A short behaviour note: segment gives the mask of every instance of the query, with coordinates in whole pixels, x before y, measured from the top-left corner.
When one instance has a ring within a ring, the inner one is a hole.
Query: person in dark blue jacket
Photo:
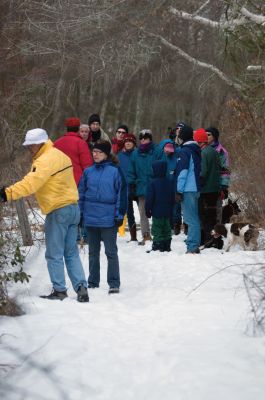
[[[122,225],[124,216],[127,208],[127,185],[123,174],[120,168],[116,163],[118,162],[115,157],[111,154],[111,144],[107,141],[102,141],[95,142],[92,152],[94,161],[94,165],[86,169],[83,174],[78,188],[79,192],[79,203],[82,219],[87,231],[89,250],[89,274],[88,283],[90,288],[94,288],[99,287],[100,279],[100,249],[101,241],[103,241],[108,262],[107,281],[109,285],[109,293],[119,293],[120,279],[119,264],[117,246],[117,228]]]
[[[170,179],[175,180],[176,167],[178,156],[180,150],[180,146],[179,146],[171,139],[163,139],[160,143],[158,147],[160,151],[157,151],[157,159],[167,161],[167,175]],[[171,227],[174,231],[175,236],[176,235],[180,234],[181,230],[182,221],[181,210],[181,203],[175,203],[173,210],[171,221]]]
[[[158,161],[154,161],[152,165],[154,178],[151,181],[148,186],[145,204],[145,211],[148,218],[152,217],[152,228],[151,232],[153,236],[152,250],[171,251],[170,244],[171,246],[171,231],[170,220],[175,202],[175,192],[174,181],[166,176],[167,172],[167,162],[159,159]]]
[[[195,254],[200,252],[199,248],[201,239],[200,223],[198,209],[198,201],[200,194],[200,181],[201,159],[201,150],[198,144],[193,139],[193,129],[185,124],[177,134],[177,138],[181,147],[178,156],[178,160],[176,168],[176,201],[181,202],[182,212],[183,210],[183,218],[188,227],[188,233],[186,242],[187,246],[187,253]]]
[[[136,146],[136,136],[132,133],[128,133],[124,135],[123,144],[123,149],[117,155],[120,163],[120,167],[123,172],[127,182],[127,177],[128,169],[131,157]],[[128,223],[131,239],[131,241],[137,241],[137,234],[136,223],[134,214],[133,201],[138,201],[139,198],[130,196],[128,191],[128,196],[127,213]]]

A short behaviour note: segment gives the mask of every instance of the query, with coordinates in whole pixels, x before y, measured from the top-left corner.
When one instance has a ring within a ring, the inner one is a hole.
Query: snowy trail
[[[214,249],[206,250],[199,255],[185,255],[184,235],[174,237],[171,253],[146,253],[144,247],[126,242],[126,238],[118,238],[122,285],[120,294],[109,296],[107,292],[105,257],[102,253],[101,287],[90,291],[90,304],[76,303],[74,290],[69,289],[69,298],[61,302],[51,302],[38,298],[39,294],[49,292],[50,286],[44,258],[44,248],[32,249],[25,269],[33,276],[28,286],[16,285],[13,289],[27,314],[17,318],[1,317],[0,364],[10,364],[0,371],[1,385],[5,400],[65,399],[120,400],[161,400],[238,400],[263,400],[265,391],[265,339],[248,336],[246,330],[251,321],[250,308],[244,288],[242,273],[248,266],[232,266],[214,275],[195,290],[207,277],[230,265],[264,262],[264,252],[243,252],[238,250],[224,254]],[[88,270],[87,247],[80,252],[87,275]],[[7,391],[7,383],[12,388]]]

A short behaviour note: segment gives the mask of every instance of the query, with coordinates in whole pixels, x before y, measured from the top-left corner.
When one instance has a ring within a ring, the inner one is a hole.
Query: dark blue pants
[[[135,223],[135,220],[133,204],[133,199],[132,201],[129,197],[128,200],[127,211],[128,225],[130,230]]]
[[[89,253],[89,276],[88,281],[89,285],[93,286],[98,287],[100,282],[100,255],[101,241],[103,241],[108,262],[107,276],[107,280],[109,287],[114,288],[120,288],[120,281],[119,264],[117,244],[116,245],[117,237],[117,227],[114,227],[108,228],[102,228],[86,227],[88,237]]]
[[[181,203],[175,203],[173,209],[172,218],[170,222],[171,222],[171,226],[173,229],[174,225],[181,225],[182,221],[181,210]]]

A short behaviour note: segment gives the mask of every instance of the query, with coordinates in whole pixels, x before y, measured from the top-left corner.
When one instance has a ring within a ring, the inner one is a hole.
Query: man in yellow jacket
[[[78,247],[76,242],[77,236],[77,228],[80,218],[79,208],[77,203],[78,199],[78,193],[73,174],[73,168],[70,158],[62,152],[54,147],[45,130],[37,128],[28,131],[23,144],[30,151],[33,161],[31,171],[20,181],[11,186],[0,189],[0,197],[1,201],[11,201],[34,194],[43,213],[46,214],[45,225],[46,260],[50,277],[53,287],[51,294],[39,297],[54,300],[63,300],[67,295],[64,271],[64,260],[68,274],[74,289],[77,293],[77,300],[81,302],[88,302],[89,300],[87,289],[87,283],[79,255]]]

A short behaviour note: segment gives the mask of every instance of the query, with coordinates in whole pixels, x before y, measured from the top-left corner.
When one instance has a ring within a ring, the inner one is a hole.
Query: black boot
[[[77,301],[80,302],[89,302],[88,290],[83,285],[79,285],[77,292]]]
[[[173,239],[169,239],[165,241],[164,242],[164,251],[170,252],[171,250],[171,240]]]
[[[165,250],[165,241],[158,242],[159,244],[159,250],[160,252],[164,252]]]
[[[152,250],[155,251],[160,250],[160,247],[161,243],[159,242],[153,242],[152,245]]]

